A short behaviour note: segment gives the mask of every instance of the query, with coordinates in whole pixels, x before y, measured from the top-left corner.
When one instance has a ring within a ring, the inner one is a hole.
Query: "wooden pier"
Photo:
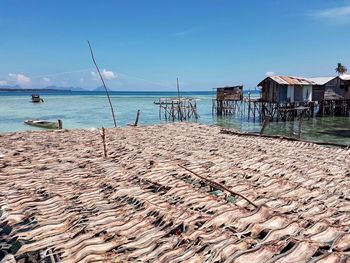
[[[280,103],[263,101],[260,99],[243,98],[242,100],[235,100],[225,99],[223,100],[213,99],[213,103],[212,110],[215,115],[222,116],[233,115],[255,121],[261,121],[268,118],[272,121],[289,121],[298,120],[301,118],[311,118],[316,116],[320,117],[335,116],[341,116],[345,117],[350,116],[350,100],[323,100],[319,102],[284,102]]]
[[[323,100],[319,105],[318,117],[319,116],[350,116],[350,99],[339,99],[337,100]]]
[[[196,100],[192,98],[183,97],[179,98],[160,98],[153,103],[159,106],[159,118],[162,119],[162,115],[165,120],[172,121],[184,121],[192,119],[198,119],[199,117],[197,110]]]

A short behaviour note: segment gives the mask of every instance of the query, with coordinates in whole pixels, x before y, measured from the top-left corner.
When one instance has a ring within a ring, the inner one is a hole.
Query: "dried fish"
[[[317,246],[314,244],[306,242],[302,242],[294,246],[294,248],[275,258],[268,262],[281,263],[302,262],[308,262],[317,249]]]
[[[334,242],[332,246],[334,250],[338,251],[342,251],[349,250],[350,248],[350,233],[347,233],[340,235]]]
[[[175,123],[171,124],[136,128],[128,127],[115,130],[107,130],[106,143],[109,150],[108,158],[104,158],[98,131],[74,130],[60,133],[48,132],[9,133],[1,136],[0,151],[0,225],[1,245],[0,262],[30,261],[83,262],[216,262],[340,262],[348,257],[350,240],[349,236],[350,206],[348,201],[350,182],[347,178],[350,170],[349,149],[339,149],[300,142],[222,134],[219,128],[191,123]],[[230,189],[254,202],[254,206],[243,198],[236,198],[232,203],[227,196],[228,192],[221,189]],[[185,167],[192,172],[180,169],[178,165]],[[193,172],[203,177],[194,176]]]

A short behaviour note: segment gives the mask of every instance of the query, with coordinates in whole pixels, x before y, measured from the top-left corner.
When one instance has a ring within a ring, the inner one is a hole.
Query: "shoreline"
[[[0,133],[11,131],[30,130],[31,128],[23,125],[23,121],[27,119],[38,119],[54,121],[60,118],[63,122],[63,128],[86,128],[106,126],[112,126],[110,112],[106,105],[106,98],[102,93],[98,93],[79,96],[80,92],[73,93],[56,93],[49,96],[42,96],[46,103],[38,104],[29,103],[29,97],[18,95],[0,96],[0,110],[3,114],[0,117]],[[116,108],[117,122],[118,126],[124,126],[135,121],[137,110],[141,111],[140,120],[140,125],[151,125],[157,123],[165,123],[164,114],[159,114],[160,108],[154,104],[155,96],[146,95],[142,96],[133,94],[129,96],[124,93],[123,95],[111,96],[113,103]],[[326,142],[341,143],[350,144],[349,129],[345,128],[350,124],[350,118],[333,117],[335,118],[317,118],[303,121],[302,134],[303,139],[308,140],[316,140]],[[261,123],[252,119],[248,120],[240,116],[217,117],[212,111],[212,95],[205,95],[201,96],[193,94],[193,97],[200,98],[197,102],[199,118],[199,122],[209,124],[216,124],[226,128],[232,128],[239,131],[259,132],[261,128]],[[298,127],[292,123],[270,123],[266,129],[266,134],[278,134],[291,137],[298,133]]]
[[[316,141],[306,140],[280,135],[276,135],[262,134],[251,132],[242,132],[232,129],[230,129],[213,124],[205,124],[198,122],[188,121],[183,122],[184,123],[201,125],[213,127],[216,127],[220,129],[220,133],[225,134],[229,134],[239,136],[251,136],[261,138],[266,138],[284,141],[300,142],[319,145],[344,148],[346,149],[350,149],[350,144],[343,144],[328,142]],[[37,130],[17,131],[12,131],[1,133],[0,131],[0,137],[8,136],[9,135],[21,133],[44,132],[54,132],[59,133],[73,131],[79,131],[83,132],[85,131],[89,132],[100,131],[102,128],[92,127],[90,128],[74,128],[57,130],[53,129],[41,129]],[[176,122],[160,123],[144,125],[140,125],[136,127],[131,124],[127,124],[126,126],[121,126],[115,127],[105,128],[106,130],[111,129],[121,129],[129,127],[140,128],[169,125],[181,123],[180,121]]]
[[[345,197],[349,195],[350,186],[347,177],[350,165],[350,150],[326,147],[310,143],[279,140],[267,138],[222,134],[220,127],[191,123],[171,123],[137,127],[107,128],[106,133],[107,158],[103,158],[103,145],[99,131],[84,130],[17,132],[1,135],[0,152],[0,224],[11,232],[2,236],[4,242],[14,249],[5,250],[8,258],[34,258],[41,261],[44,250],[59,262],[73,262],[90,259],[112,261],[144,261],[149,260],[203,262],[213,257],[217,260],[232,260],[257,262],[263,253],[265,259],[294,259],[295,263],[330,256],[346,257],[349,244],[346,222],[350,220],[350,208]],[[318,251],[330,242],[334,250],[326,254]],[[300,253],[301,248],[308,252]],[[231,194],[223,189],[230,189]]]
[[[223,126],[219,124],[215,124],[203,123],[199,121],[194,121],[185,121],[184,123],[204,125],[216,127],[221,129],[221,133],[232,134],[239,136],[245,136],[264,137],[279,140],[296,141],[315,144],[319,145],[330,146],[345,148],[350,148],[350,143],[345,143],[329,142],[322,140],[299,139],[296,137],[292,137],[281,134],[260,134],[259,132],[243,131],[239,131],[234,128]],[[64,128],[61,130],[53,130],[35,127],[31,126],[27,128],[30,128],[34,130],[10,131],[0,132],[0,137],[5,136],[12,133],[49,132],[65,132],[77,130],[86,131],[98,131],[103,127],[78,128]],[[157,126],[170,125],[174,123],[180,123],[180,120],[175,122],[166,122],[143,124],[139,125],[138,128],[142,127]],[[122,126],[116,127],[119,129],[128,127],[133,124],[129,123],[131,124],[126,124]],[[115,129],[112,127],[104,127],[107,129]]]

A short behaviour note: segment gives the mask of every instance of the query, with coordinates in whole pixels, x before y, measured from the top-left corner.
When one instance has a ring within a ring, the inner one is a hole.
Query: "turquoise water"
[[[64,128],[86,128],[113,127],[113,122],[110,111],[108,101],[103,92],[76,92],[42,93],[41,96],[46,102],[35,104],[30,102],[30,97],[31,93],[0,92],[0,133],[12,131],[39,130],[37,128],[25,125],[23,121],[27,119],[62,120]],[[124,126],[135,121],[136,113],[138,109],[141,111],[139,125],[148,125],[167,122],[163,118],[159,120],[159,107],[153,103],[158,97],[167,97],[176,96],[176,93],[168,92],[111,92],[111,98],[115,108],[117,123],[118,126]],[[350,118],[344,117],[339,117],[335,118],[317,118],[303,121],[302,135],[303,139],[331,142],[346,143],[350,144]],[[190,92],[181,94],[184,96],[189,96],[197,99],[197,105],[200,116],[197,122],[218,125],[224,127],[234,128],[241,131],[260,131],[261,125],[258,121],[254,122],[238,117],[218,118],[212,114],[212,104],[213,92]],[[297,123],[290,122],[284,123],[270,123],[265,130],[267,134],[278,134],[282,135],[293,136],[297,133],[298,127]]]

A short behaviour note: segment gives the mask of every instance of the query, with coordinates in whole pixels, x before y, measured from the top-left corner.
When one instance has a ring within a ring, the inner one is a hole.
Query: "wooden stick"
[[[105,128],[103,126],[100,132],[101,137],[102,139],[104,151],[104,157],[107,158],[107,152],[106,141],[105,137],[106,138]]]
[[[177,165],[182,168],[196,176],[208,182],[211,186],[219,189],[222,191],[226,191],[232,194],[233,195],[239,196],[255,207],[258,207],[255,203],[249,200],[249,199],[242,195],[229,189],[223,185],[213,181],[198,174],[183,166],[179,164]]]
[[[140,112],[140,110],[138,110],[137,113],[135,122],[134,126],[137,126],[138,124]]]
[[[91,45],[90,44],[89,40],[88,43],[93,62],[97,70],[104,87],[109,103],[111,110],[112,115],[114,123],[114,126],[117,127],[114,111],[112,103],[110,98],[109,93],[104,80],[97,64],[95,60]]]

